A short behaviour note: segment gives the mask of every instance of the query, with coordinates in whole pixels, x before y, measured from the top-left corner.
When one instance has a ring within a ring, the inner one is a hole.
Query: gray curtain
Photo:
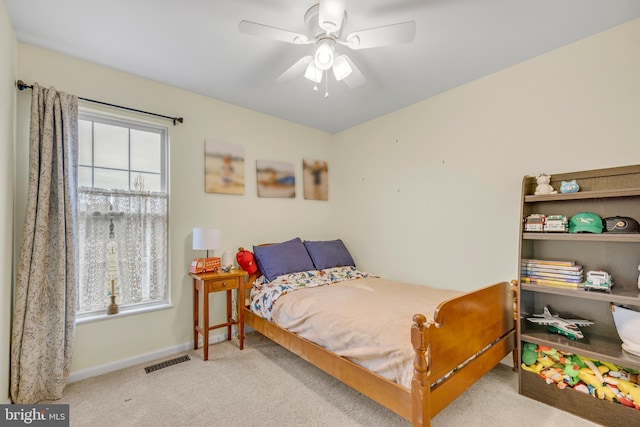
[[[75,331],[75,301],[77,274],[77,249],[74,241],[77,228],[77,164],[78,142],[77,97],[56,91],[53,87],[46,89],[34,84],[32,92],[29,161],[29,177],[26,214],[17,271],[11,347],[11,398],[14,403],[31,404],[44,400],[60,399],[70,370],[72,348]]]

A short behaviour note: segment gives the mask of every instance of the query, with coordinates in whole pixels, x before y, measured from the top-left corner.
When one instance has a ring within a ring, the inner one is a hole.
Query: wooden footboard
[[[414,374],[412,382],[412,422],[414,426],[428,426],[432,418],[476,381],[496,365],[515,348],[515,320],[513,300],[515,296],[512,283],[503,282],[471,292],[444,302],[437,309],[433,322],[425,323],[426,319],[421,315],[414,316],[414,325],[412,329],[412,342],[416,355],[414,362]],[[454,373],[444,378],[455,369]],[[478,356],[469,360],[479,352]]]
[[[363,394],[412,422],[414,426],[429,426],[431,419],[472,384],[497,364],[515,348],[515,327],[511,284],[505,282],[486,287],[443,302],[437,309],[433,322],[426,322],[425,315],[415,314],[411,334],[412,343],[416,354],[414,362],[414,374],[411,391],[270,322],[256,315],[245,307],[242,311],[244,323],[279,344]],[[485,351],[469,362],[447,378],[437,384],[438,380],[481,350]]]

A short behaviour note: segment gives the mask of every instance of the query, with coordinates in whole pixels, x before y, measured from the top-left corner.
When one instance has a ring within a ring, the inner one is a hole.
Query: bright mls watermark
[[[34,405],[2,404],[0,407],[0,425],[5,426],[24,426],[61,427],[69,427],[69,404],[54,404],[46,405],[38,404]]]

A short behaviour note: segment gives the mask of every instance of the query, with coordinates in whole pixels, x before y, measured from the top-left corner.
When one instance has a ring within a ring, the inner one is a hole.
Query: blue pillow
[[[355,266],[353,259],[343,242],[339,239],[335,240],[329,241],[305,241],[304,244],[317,270],[328,268],[343,266]]]
[[[260,270],[267,280],[271,281],[281,275],[305,271],[314,270],[314,265],[305,247],[300,238],[296,238],[291,240],[277,244],[262,246],[253,246],[253,250],[256,261]]]

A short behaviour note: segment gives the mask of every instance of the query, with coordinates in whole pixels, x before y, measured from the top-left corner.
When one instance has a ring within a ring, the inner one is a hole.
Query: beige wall
[[[501,71],[336,135],[333,158],[334,180],[342,183],[334,199],[343,215],[342,235],[362,262],[361,267],[379,274],[444,287],[471,289],[486,283],[516,278],[520,191],[522,176],[617,166],[640,163],[640,48],[640,20],[636,20]]]
[[[15,81],[17,42],[4,3],[0,2],[0,9],[0,69],[0,204],[2,211],[0,215],[0,391],[0,403],[9,403],[9,362],[12,296],[13,232],[14,156],[14,132],[16,96]]]
[[[382,275],[435,286],[471,289],[489,282],[513,279],[516,274],[520,187],[523,174],[550,173],[640,163],[640,125],[633,114],[640,110],[640,49],[640,19],[611,30],[515,66],[336,135],[330,135],[184,91],[26,45],[19,45],[18,78],[83,96],[185,118],[185,124],[171,128],[171,185],[170,204],[172,309],[79,326],[72,369],[76,371],[117,362],[191,341],[191,293],[185,272],[192,257],[190,234],[193,226],[220,226],[226,248],[299,236],[309,239],[343,237],[361,268]],[[256,159],[291,161],[300,177],[302,157],[330,160],[330,202],[303,201],[300,181],[296,200],[257,199],[253,169]],[[203,192],[202,150],[205,138],[245,146],[248,170],[246,196],[211,195]],[[28,93],[18,95],[17,171],[25,164],[26,113],[28,109]],[[26,174],[17,175],[17,194],[21,194]],[[16,223],[21,223],[20,213],[22,200],[17,200]],[[218,297],[215,308],[219,314],[222,302]]]
[[[191,259],[204,254],[191,249],[192,227],[219,227],[222,231],[223,246],[234,251],[241,245],[250,248],[253,243],[279,241],[298,236],[309,239],[318,239],[338,236],[337,228],[328,221],[335,203],[304,200],[302,196],[302,158],[329,160],[331,135],[185,91],[27,45],[19,44],[18,77],[26,82],[49,86],[80,96],[167,115],[184,117],[184,123],[175,127],[166,122],[170,128],[170,272],[172,309],[79,325],[74,348],[72,371],[84,370],[187,343],[192,340],[192,303],[191,284],[186,275]],[[245,196],[204,193],[204,139],[240,145],[245,149],[246,183]],[[256,197],[256,159],[286,161],[296,165],[296,199],[269,199]],[[22,222],[26,179],[29,98],[30,91],[18,94],[17,165],[26,172],[18,174],[16,225]],[[224,293],[214,294],[211,324],[223,322]]]

